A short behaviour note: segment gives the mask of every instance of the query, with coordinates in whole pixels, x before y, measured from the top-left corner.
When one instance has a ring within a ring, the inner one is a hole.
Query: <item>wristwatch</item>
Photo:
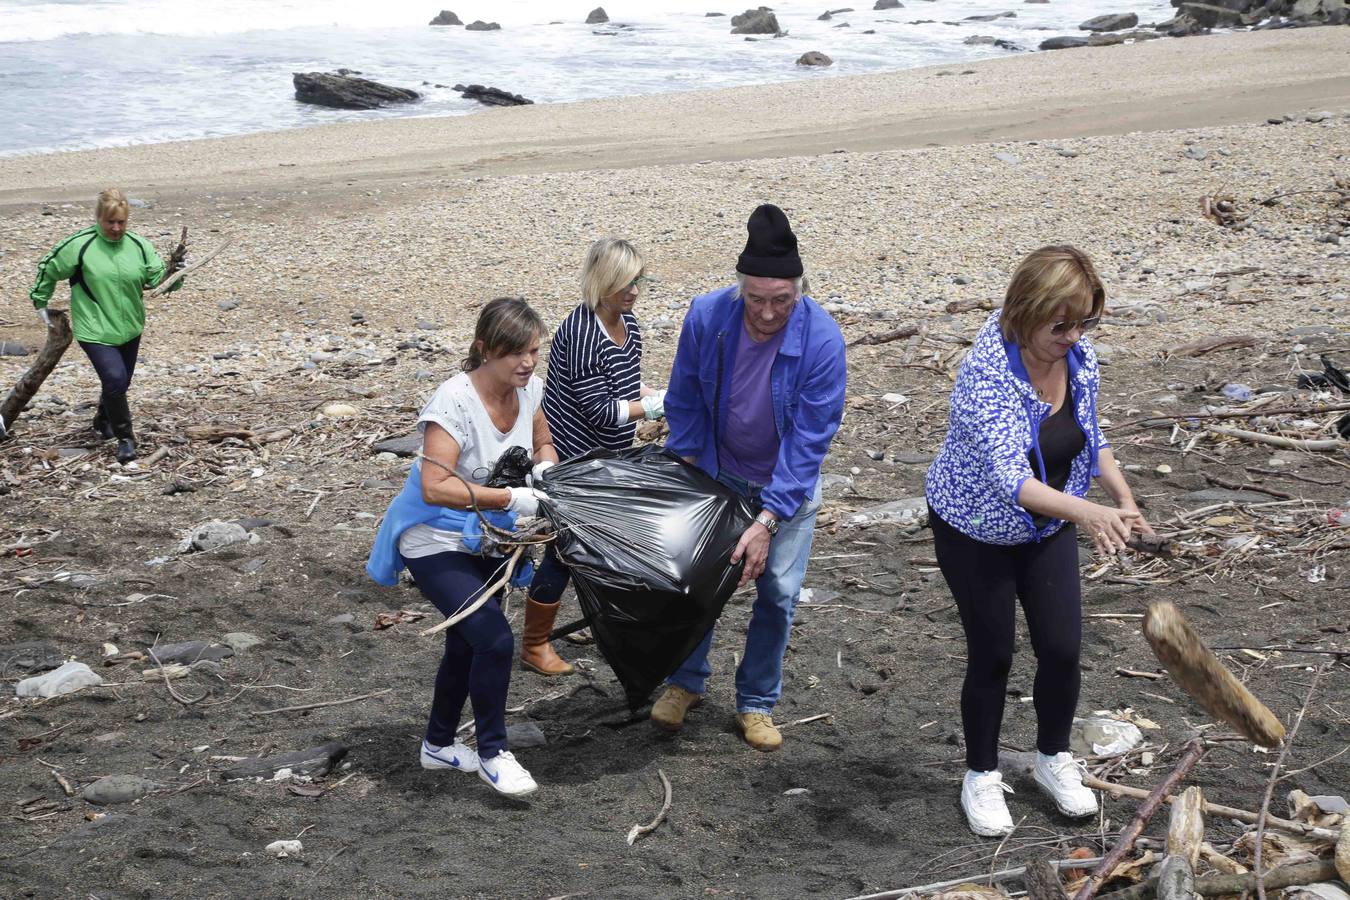
[[[780,525],[779,520],[768,513],[767,511],[761,510],[756,516],[754,521],[765,527],[771,537],[775,535],[779,529]]]

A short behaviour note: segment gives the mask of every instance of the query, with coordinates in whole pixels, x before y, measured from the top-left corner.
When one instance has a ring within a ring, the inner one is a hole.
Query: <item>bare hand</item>
[[[1156,532],[1146,520],[1135,504],[1130,503],[1120,505],[1120,511],[1134,514],[1136,517],[1129,523],[1133,532],[1150,538],[1156,538]]]
[[[770,542],[770,536],[767,529],[759,522],[753,522],[742,534],[730,560],[733,565],[744,559],[745,563],[738,587],[758,578],[765,570]]]
[[[1138,510],[1115,509],[1085,500],[1082,513],[1074,520],[1081,530],[1092,538],[1097,553],[1102,556],[1112,555],[1124,549],[1132,531],[1136,530],[1136,523],[1143,523],[1143,528],[1147,526]]]

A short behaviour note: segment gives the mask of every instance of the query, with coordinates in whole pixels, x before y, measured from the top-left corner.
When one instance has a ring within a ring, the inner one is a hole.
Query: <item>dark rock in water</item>
[[[1184,12],[1171,19],[1154,26],[1155,30],[1160,31],[1170,37],[1181,37],[1208,33],[1208,28],[1200,24],[1191,14]]]
[[[150,648],[150,654],[153,654],[152,662],[156,659],[164,665],[175,663],[189,665],[200,660],[217,661],[233,656],[235,651],[229,647],[198,640],[174,644],[164,644]]]
[[[1007,40],[984,35],[973,35],[964,39],[963,43],[967,45],[987,45],[1010,51],[1021,51],[1023,48],[1016,44]]]
[[[1212,3],[1185,2],[1180,5],[1181,12],[1190,16],[1203,28],[1226,27],[1241,25],[1241,12],[1224,5],[1220,5]]]
[[[797,59],[796,64],[800,66],[825,67],[832,65],[833,61],[832,58],[825,54],[817,51],[809,51]]]
[[[333,108],[350,109],[376,109],[391,103],[409,102],[420,99],[420,94],[415,91],[390,86],[366,79],[331,73],[312,72],[308,73],[292,73],[297,101]]]
[[[467,31],[484,31],[501,30],[501,26],[495,22],[484,22],[480,20],[476,20],[465,27]]]
[[[1155,32],[1138,30],[1107,33],[1095,33],[1089,36],[1089,46],[1102,46],[1120,44],[1130,41],[1138,42],[1148,40],[1156,39],[1161,36]]]
[[[336,742],[332,742],[303,750],[263,757],[252,757],[237,762],[221,772],[223,780],[229,781],[260,778],[271,779],[282,769],[289,769],[292,774],[307,777],[319,777],[329,773],[347,754],[348,748]]]
[[[93,804],[104,805],[126,803],[143,798],[157,788],[157,784],[138,776],[126,775],[112,775],[101,778],[85,788],[82,793],[85,800]]]
[[[453,11],[443,10],[429,22],[429,25],[436,26],[460,26],[464,24]]]
[[[897,0],[876,0],[873,9],[878,11],[902,8],[902,4]]]
[[[474,84],[468,85],[456,84],[453,89],[461,92],[464,99],[472,99],[489,106],[504,106],[531,105],[534,101],[527,99],[520,95],[507,92],[497,88]],[[418,327],[422,326],[419,321]]]
[[[60,667],[64,661],[61,655],[54,646],[43,642],[25,642],[0,646],[0,677],[7,677],[20,674],[50,670]]]
[[[1060,36],[1047,39],[1039,44],[1039,50],[1057,50],[1083,47],[1088,45],[1088,40],[1086,37],[1074,36]]]
[[[411,457],[421,450],[422,438],[421,433],[414,433],[406,436],[387,439],[376,443],[372,449],[374,453],[389,452],[404,457]]]
[[[781,32],[776,17],[770,8],[761,6],[757,9],[747,9],[745,13],[731,17],[732,34],[777,34]]]
[[[1138,24],[1138,16],[1134,13],[1121,14],[1117,13],[1097,16],[1081,23],[1078,29],[1096,32],[1110,32],[1133,28]]]
[[[28,349],[19,343],[7,341],[0,341],[0,356],[25,356],[31,354]]]
[[[725,17],[725,14],[720,12],[705,12],[705,18],[714,17]]]
[[[972,21],[987,22],[992,22],[1004,18],[1017,18],[1017,13],[1010,11],[1005,11],[1000,13],[980,15],[974,15],[966,17],[961,21],[968,22]]]
[[[547,743],[546,737],[538,725],[531,720],[521,723],[509,725],[507,729],[507,738],[508,746],[514,750],[542,746]]]
[[[585,24],[590,25],[608,23],[609,17],[603,7],[597,7],[588,14]]]

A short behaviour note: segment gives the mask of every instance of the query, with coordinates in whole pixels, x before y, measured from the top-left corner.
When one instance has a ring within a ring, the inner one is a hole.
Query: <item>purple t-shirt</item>
[[[770,379],[771,369],[786,332],[784,328],[764,342],[756,342],[749,335],[742,320],[734,368],[731,376],[729,401],[720,445],[720,466],[743,479],[763,486],[770,481],[777,463],[780,441],[773,410]]]

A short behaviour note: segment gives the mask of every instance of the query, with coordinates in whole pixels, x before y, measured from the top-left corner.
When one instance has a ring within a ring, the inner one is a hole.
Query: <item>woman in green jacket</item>
[[[93,428],[105,438],[117,437],[116,459],[124,464],[136,458],[134,431],[126,394],[132,379],[145,319],[142,291],[157,285],[170,273],[152,243],[127,229],[129,203],[123,192],[112,187],[98,194],[95,224],[66,238],[41,259],[30,297],[41,319],[51,327],[47,308],[58,282],[68,279],[71,287],[70,310],[74,336],[86,353],[100,378],[102,392]]]

